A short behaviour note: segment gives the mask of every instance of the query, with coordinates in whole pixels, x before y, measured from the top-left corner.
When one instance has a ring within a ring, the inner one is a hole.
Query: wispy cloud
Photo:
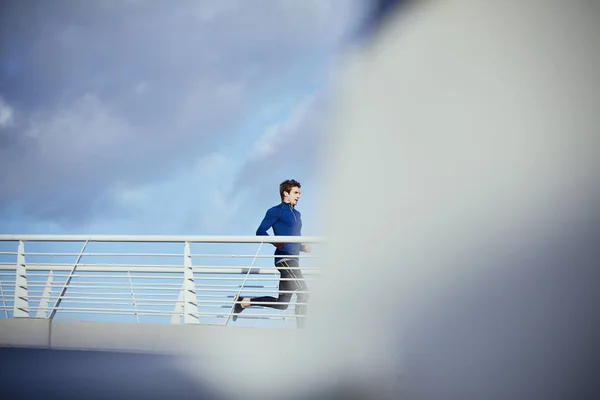
[[[281,146],[291,139],[294,134],[298,134],[298,129],[307,116],[313,97],[311,97],[303,101],[291,110],[291,114],[288,119],[276,123],[268,127],[258,140],[255,143],[249,157],[249,161],[262,161],[263,159],[285,151]]]
[[[0,96],[0,129],[5,128],[12,124],[14,122],[13,119],[13,110],[11,106]]]
[[[240,169],[233,186],[237,190],[248,190],[251,197],[264,203],[269,199],[278,199],[273,194],[279,182],[289,178],[294,178],[302,182],[307,180],[316,186],[319,173],[319,151],[327,134],[328,118],[328,102],[324,92],[314,92],[298,101],[295,106],[290,109],[286,117],[278,122],[267,127],[254,143],[246,155],[244,163]]]
[[[258,1],[212,2],[208,1],[154,2],[139,1],[86,3],[60,2],[51,6],[44,2],[34,2],[25,7],[19,2],[8,2],[1,18],[0,33],[11,37],[11,49],[2,47],[0,57],[8,53],[19,67],[8,79],[0,73],[0,81],[8,98],[15,99],[12,107],[0,102],[0,126],[8,126],[18,112],[19,127],[12,126],[0,143],[0,170],[11,172],[0,175],[0,215],[16,206],[25,215],[52,221],[78,223],[131,203],[140,187],[160,187],[162,180],[180,180],[176,173],[194,168],[194,161],[218,152],[243,161],[249,154],[234,154],[225,149],[237,140],[250,140],[243,133],[245,121],[263,108],[269,93],[284,94],[288,87],[301,88],[303,80],[310,81],[317,62],[330,52],[343,31],[339,11],[347,7],[339,0],[316,2]],[[270,154],[288,141],[301,117],[273,129],[260,140],[244,168],[250,171],[262,163],[260,153]],[[233,170],[230,181],[234,181],[238,173]]]

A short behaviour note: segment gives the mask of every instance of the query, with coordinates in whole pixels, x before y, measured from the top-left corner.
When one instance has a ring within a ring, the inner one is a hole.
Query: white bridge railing
[[[235,236],[140,236],[118,235],[0,235],[0,318],[35,318],[162,323],[209,324],[225,325],[232,324],[233,297],[240,292],[244,297],[267,296],[278,296],[279,274],[273,264],[273,243],[294,243],[317,244],[323,240],[315,237]],[[270,308],[254,307],[244,310],[234,324],[245,326],[286,326],[300,316],[295,315],[295,295],[286,311]],[[299,254],[302,272],[309,287],[318,278],[318,256],[314,245],[313,252]]]

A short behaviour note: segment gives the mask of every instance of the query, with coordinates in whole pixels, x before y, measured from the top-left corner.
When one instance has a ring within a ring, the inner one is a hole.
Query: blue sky
[[[3,2],[0,63],[0,233],[203,234],[253,234],[267,208],[278,202],[277,183],[291,177],[303,183],[303,198],[299,206],[305,217],[305,235],[316,234],[311,218],[315,205],[319,174],[314,162],[320,141],[324,138],[327,88],[335,54],[353,25],[357,2],[337,0],[301,1],[117,1],[87,2],[61,0],[57,1]]]
[[[0,28],[0,234],[74,234],[253,235],[267,209],[279,202],[278,183],[291,177],[302,183],[303,196],[297,208],[303,213],[304,236],[321,236],[317,223],[320,177],[317,152],[327,133],[328,88],[339,54],[352,39],[366,3],[359,0],[288,1],[284,0],[75,1],[68,0],[3,2]],[[59,251],[61,245],[29,244],[26,251]],[[232,246],[202,246],[207,253],[223,253]],[[255,246],[239,246],[238,254],[254,254]],[[249,264],[252,260],[229,260],[227,265]],[[273,265],[271,260],[259,259],[255,265]],[[193,260],[215,265],[224,260]],[[3,250],[15,251],[13,244],[4,243]],[[272,253],[272,246],[263,246],[262,254]],[[77,252],[81,244],[73,244],[68,251]],[[136,251],[113,246],[114,251]]]

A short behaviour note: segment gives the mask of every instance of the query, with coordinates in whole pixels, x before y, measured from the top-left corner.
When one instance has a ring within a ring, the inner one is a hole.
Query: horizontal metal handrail
[[[131,285],[138,286],[142,284],[138,283],[135,283],[112,281],[78,281],[74,284],[83,285],[114,285],[119,286],[124,285],[131,286]],[[259,278],[252,281],[265,282],[292,281],[307,281],[307,279],[302,278]],[[63,283],[43,284],[35,284],[33,283],[28,285],[29,288],[42,287],[61,287]],[[205,284],[199,283],[195,285],[198,287],[223,287],[221,286],[230,287],[239,287],[239,285],[215,285],[208,283]],[[173,287],[180,287],[180,284],[173,284],[169,283],[162,286]],[[160,278],[144,278],[147,280],[163,280]],[[199,280],[204,280],[204,278],[199,278]]]
[[[141,272],[148,273],[146,272],[165,274],[170,274],[177,271],[172,268],[150,267],[142,268],[134,270],[129,269],[125,266],[119,267],[112,267],[108,270],[106,267],[90,266],[78,267],[76,271],[87,272],[128,272],[137,273]],[[249,268],[247,267],[237,267],[232,266],[228,267],[223,267],[201,268],[193,267],[194,273],[197,274],[224,275],[233,275],[246,274]],[[278,271],[273,267],[252,267],[248,273],[254,275],[269,275],[278,274]],[[304,275],[320,275],[321,271],[314,269],[299,268]],[[67,265],[62,265],[51,268],[54,271],[69,271],[71,267]],[[28,270],[37,271],[47,271],[49,268],[27,265]],[[10,266],[0,266],[0,270],[14,270],[14,264]]]
[[[115,257],[119,256],[128,257],[183,257],[184,253],[85,253],[84,257]],[[263,258],[272,259],[278,256],[272,254],[264,254],[260,255],[242,254],[204,253],[191,253],[190,257],[217,258]],[[77,257],[80,253],[68,253],[36,252],[24,252],[24,256],[38,256],[61,257]],[[320,256],[309,254],[299,254],[294,256],[297,258],[317,258]],[[17,252],[0,252],[0,255],[17,255]]]
[[[46,234],[0,234],[0,242],[4,241],[51,242],[120,242],[127,243],[138,242],[167,243],[246,243],[321,243],[325,241],[322,237],[309,236],[237,236],[219,235],[211,236],[189,235],[110,235],[94,234],[88,235],[82,234],[78,235]]]
[[[88,304],[117,305],[124,305],[131,306],[131,301],[127,302],[122,299],[101,298],[95,299],[77,298],[77,300],[83,303]],[[135,302],[139,306],[140,304],[155,305],[163,304],[170,305],[173,303],[182,303],[183,301],[176,300],[172,302],[168,302],[164,300],[143,300]],[[204,307],[223,308],[224,305],[229,305],[231,302],[214,300],[216,301],[206,301],[202,302]],[[262,304],[295,305],[306,305],[309,303],[297,302],[296,303],[290,302],[262,302]],[[73,301],[65,298],[62,303],[69,303]],[[70,308],[70,307],[61,306],[59,309]],[[32,307],[32,309],[38,309],[43,307]],[[110,309],[116,311],[122,311],[119,309]]]
[[[88,314],[119,315],[162,316],[183,316],[183,312],[171,312],[139,310],[138,311],[132,310],[123,310],[125,311],[116,310],[102,311],[104,310],[90,308],[72,309],[59,308],[60,312],[73,313],[80,313],[84,312]],[[262,319],[279,320],[303,318],[303,315],[287,314],[250,314],[246,313],[244,314],[240,314],[238,318],[245,319]],[[199,313],[195,316],[214,317],[227,317],[228,313]],[[220,323],[216,323],[206,322],[205,325],[221,325]]]
[[[146,314],[151,314],[168,315],[177,314],[181,315],[183,313],[177,312],[169,312],[162,310],[144,310],[122,309],[87,308],[61,307],[57,310],[66,311],[71,311],[96,313],[113,314],[117,315],[122,314],[135,314],[137,313],[141,315]],[[292,315],[288,314],[269,314],[265,313],[255,314],[242,313],[239,317],[252,317],[256,316],[260,317],[264,317],[268,316],[273,317],[305,317],[301,314],[296,314]],[[229,314],[222,312],[201,312],[193,314],[197,316],[210,316],[214,317],[218,316],[225,317]],[[35,309],[38,307],[32,307]]]
[[[94,278],[117,279],[127,279],[127,276],[123,275],[99,275],[77,274],[73,274],[72,278]],[[135,275],[130,278],[134,279],[181,279],[181,276],[165,276],[161,274],[160,276],[144,275]],[[256,277],[249,277],[246,281],[268,281],[291,280],[296,280],[293,278],[265,277],[254,278]],[[239,278],[233,277],[212,277],[202,276],[197,279],[204,281],[205,280],[239,280]],[[28,273],[28,277],[43,277],[47,278],[50,274],[34,274]],[[54,275],[55,278],[68,277],[67,273],[62,275]],[[269,275],[278,275],[276,271]],[[307,281],[316,280],[312,278],[308,278]],[[4,275],[7,276],[14,277],[14,275]],[[268,275],[270,274],[263,274]]]
[[[151,269],[156,268],[172,272],[182,268],[182,266],[173,264],[110,264],[104,263],[100,264],[94,263],[78,263],[78,271],[105,269],[107,271],[118,271],[124,268],[139,269]],[[27,263],[28,267],[38,271],[41,270],[43,271],[51,269],[62,270],[69,269],[73,266],[67,263]],[[210,266],[212,265],[200,266],[193,266],[193,270],[214,270],[218,269],[223,270],[233,270],[246,269],[249,267],[239,266]],[[4,262],[0,264],[0,270],[14,270],[14,263]],[[314,270],[314,268],[299,268],[291,267],[292,270],[299,269],[310,271]],[[268,266],[270,267],[260,267],[261,268],[271,269],[276,272],[275,267]],[[259,267],[254,267],[251,269],[258,269]]]

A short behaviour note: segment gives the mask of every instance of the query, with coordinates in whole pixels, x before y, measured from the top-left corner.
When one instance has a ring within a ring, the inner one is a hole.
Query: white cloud
[[[242,200],[239,193],[230,193],[231,184],[236,171],[240,163],[236,163],[230,156],[223,153],[215,152],[196,160],[194,168],[187,179],[190,182],[186,184],[190,189],[191,196],[197,199],[187,212],[196,218],[197,228],[212,228],[225,225],[231,217],[235,215],[242,205]],[[198,202],[203,205],[198,208]]]
[[[0,129],[5,128],[13,124],[14,120],[14,115],[13,108],[5,101],[0,96]]]
[[[327,118],[329,106],[325,94],[321,92],[315,92],[300,100],[296,105],[292,106],[287,117],[283,116],[281,122],[272,125],[266,129],[250,148],[242,165],[238,170],[233,186],[236,190],[247,191],[250,198],[264,204],[277,198],[277,192],[272,188],[284,179],[293,178],[315,189],[318,183],[320,163],[319,156],[319,149],[323,146],[327,131]]]
[[[111,109],[94,94],[86,94],[68,107],[48,116],[39,116],[32,118],[30,128],[25,131],[26,136],[35,139],[36,157],[42,156],[52,163],[61,163],[68,159],[73,159],[82,162],[89,161],[90,157],[102,156],[101,152],[120,153],[120,147],[132,140],[136,130],[125,121],[115,116]]]
[[[120,225],[138,229],[140,225],[149,225],[149,229],[155,230],[158,223],[162,224],[161,229],[178,233],[210,232],[218,227],[226,226],[229,220],[241,208],[243,194],[230,195],[229,189],[237,167],[239,167],[228,154],[213,152],[205,156],[201,156],[190,162],[191,167],[170,174],[160,181],[131,184],[123,183],[112,186],[110,202],[121,214],[129,216],[119,221]],[[140,221],[130,216],[132,212],[145,221]],[[155,219],[152,223],[146,222]]]
[[[114,207],[136,197],[130,192],[114,192],[121,187],[133,188],[157,185],[164,179],[175,179],[176,171],[194,168],[194,160],[207,155],[217,162],[213,153],[217,150],[240,166],[249,156],[251,166],[286,143],[303,122],[303,105],[294,111],[289,121],[268,129],[248,154],[235,154],[239,141],[250,141],[243,125],[263,108],[261,102],[272,102],[271,92],[283,97],[307,83],[314,87],[317,68],[337,37],[331,26],[338,24],[334,11],[344,7],[344,2],[329,0],[331,7],[318,2],[259,1],[217,2],[185,0],[173,5],[156,5],[152,2],[132,2],[128,5],[104,4],[81,7],[51,7],[41,3],[24,13],[19,24],[5,20],[1,21],[12,34],[15,46],[24,50],[19,72],[12,80],[20,98],[19,119],[22,131],[15,135],[6,135],[0,143],[0,169],[11,172],[0,176],[0,214],[13,204],[19,204],[25,214],[52,220],[68,219],[79,220],[104,212],[99,206]],[[36,12],[46,16],[36,30],[53,32],[43,46],[34,39],[26,21],[35,19]],[[0,102],[0,127],[14,120],[13,109]],[[239,172],[226,162],[223,168],[229,174],[228,183],[234,182]],[[214,207],[222,207],[219,195],[214,195]],[[38,59],[52,59],[53,63],[39,64]],[[226,193],[227,185],[218,187]]]
[[[0,147],[0,169],[11,172],[0,176],[3,189],[0,193],[0,205],[9,204],[17,199],[26,212],[51,219],[59,215],[67,219],[79,218],[110,194],[112,185],[131,181],[137,171],[149,164],[148,157],[155,145],[145,145],[138,129],[116,115],[110,107],[93,94],[88,94],[55,113],[39,114],[30,117],[29,125],[15,141],[4,147]]]
[[[196,160],[193,172],[197,176],[201,176],[205,178],[215,178],[222,172],[224,168],[230,165],[230,160],[224,154],[215,152],[208,155],[202,157]]]
[[[127,206],[139,204],[144,201],[149,199],[149,195],[148,191],[141,187],[121,187],[116,189],[114,193],[114,198],[117,203]]]
[[[140,95],[144,94],[148,91],[149,85],[147,81],[143,81],[143,80],[139,82],[138,83],[135,88],[136,93]]]
[[[302,101],[291,110],[290,115],[288,119],[272,125],[268,127],[254,145],[248,157],[250,161],[255,161],[272,155],[279,150],[286,150],[279,147],[293,136],[299,133],[298,130],[311,110],[315,97],[316,96],[312,95]]]
[[[196,11],[199,19],[204,22],[211,21],[221,14],[229,12],[237,11],[239,7],[239,1],[233,0],[227,0],[229,1],[207,2],[202,2],[198,3]]]

